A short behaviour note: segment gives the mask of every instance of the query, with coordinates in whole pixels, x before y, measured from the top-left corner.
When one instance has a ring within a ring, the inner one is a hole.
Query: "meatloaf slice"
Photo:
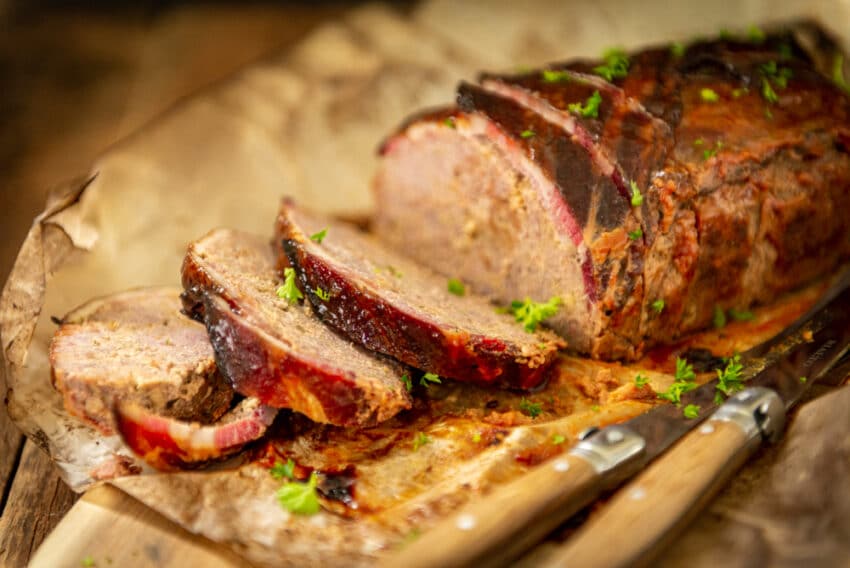
[[[277,222],[276,233],[281,252],[295,269],[315,311],[324,321],[367,348],[390,355],[417,368],[453,379],[525,389],[542,383],[562,341],[549,332],[527,332],[509,316],[498,313],[486,299],[464,291],[462,295],[449,292],[446,278],[392,251],[374,238],[350,225],[307,213],[284,200]],[[309,237],[326,229],[323,239]]]
[[[106,434],[115,433],[113,407],[117,401],[130,402],[150,412],[176,419],[210,423],[226,412],[234,392],[217,370],[212,349],[204,326],[181,314],[180,290],[172,288],[154,288],[129,291],[93,300],[74,310],[64,317],[51,343],[49,352],[54,387],[63,395],[66,410]]]
[[[636,358],[651,346],[710,325],[715,310],[742,309],[829,273],[850,256],[850,216],[835,214],[850,207],[850,98],[817,70],[803,49],[788,36],[775,36],[762,42],[710,41],[690,45],[683,54],[667,47],[614,57],[621,67],[607,80],[613,60],[567,62],[519,76],[483,75],[480,85],[461,84],[457,107],[415,116],[384,143],[382,163],[376,177],[376,234],[400,251],[444,274],[459,277],[503,302],[525,297],[562,296],[565,309],[547,322],[577,350],[602,359]],[[587,111],[588,100],[598,91],[598,108]]]
[[[204,319],[219,367],[237,391],[271,406],[296,410],[315,421],[339,425],[372,425],[385,420],[411,405],[411,399],[401,380],[403,369],[397,363],[370,353],[338,335],[316,318],[307,305],[292,304],[275,293],[282,283],[277,276],[272,248],[264,239],[242,232],[218,229],[190,245],[183,266],[184,304],[189,312]]]

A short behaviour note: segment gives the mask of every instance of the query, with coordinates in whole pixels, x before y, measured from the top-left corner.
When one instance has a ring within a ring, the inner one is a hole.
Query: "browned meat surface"
[[[636,358],[648,348],[710,325],[715,310],[746,309],[831,272],[850,255],[850,216],[835,213],[850,208],[850,103],[846,94],[823,75],[790,36],[772,36],[760,43],[725,40],[693,44],[680,54],[668,48],[648,50],[628,57],[628,68],[606,81],[601,60],[566,63],[519,75],[483,75],[479,85],[461,84],[456,107],[414,117],[384,144],[382,164],[375,181],[378,206],[374,228],[379,236],[402,252],[444,274],[461,278],[502,303],[530,296],[540,302],[557,295],[565,301],[559,315],[547,321],[576,350],[603,359]],[[592,98],[599,103],[595,111],[587,109]],[[641,193],[632,203],[633,186]]]
[[[117,428],[124,442],[150,465],[160,470],[168,471],[202,466],[211,461],[223,459],[240,451],[249,443],[262,437],[276,416],[278,410],[264,405],[254,398],[246,398],[214,424],[206,425],[172,419],[153,413],[134,403],[118,403],[116,410]]]
[[[282,283],[277,277],[273,250],[265,240],[245,233],[227,230],[216,230],[190,245],[183,265],[184,303],[188,311],[204,318],[219,367],[237,391],[271,406],[296,410],[315,421],[339,425],[372,425],[387,419],[411,405],[411,399],[400,379],[403,371],[400,365],[367,352],[333,332],[314,316],[308,305],[292,304],[275,293]]]
[[[527,332],[508,315],[497,313],[492,304],[466,289],[462,294],[449,292],[447,279],[391,250],[371,236],[350,225],[310,214],[285,201],[282,205],[276,228],[280,254],[286,256],[299,275],[307,296],[321,319],[365,347],[394,357],[421,370],[460,380],[519,388],[530,388],[542,383],[562,343],[550,332]],[[322,230],[328,231],[319,244],[309,237]]]
[[[177,419],[209,423],[227,412],[234,392],[217,371],[212,350],[204,326],[184,316],[180,310],[179,289],[158,288],[130,291],[90,301],[65,316],[50,345],[53,385],[63,396],[67,411],[107,434],[115,433],[113,406],[118,401],[130,402],[150,412]]]

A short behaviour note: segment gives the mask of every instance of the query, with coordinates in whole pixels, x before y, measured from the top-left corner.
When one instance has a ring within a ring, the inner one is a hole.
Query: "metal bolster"
[[[635,471],[640,467],[646,444],[645,440],[635,432],[627,427],[620,425],[613,425],[601,429],[593,428],[585,431],[581,436],[581,441],[568,453],[588,461],[604,482],[614,483],[623,479]]]
[[[780,437],[784,427],[785,419],[785,410],[783,402],[776,392],[771,389],[763,387],[750,387],[730,397],[713,415],[709,420],[735,423],[743,430],[749,439],[756,439],[760,437],[771,442],[776,442]]]

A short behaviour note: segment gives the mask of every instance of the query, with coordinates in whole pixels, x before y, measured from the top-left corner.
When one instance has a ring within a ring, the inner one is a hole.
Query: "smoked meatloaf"
[[[717,311],[747,308],[832,271],[850,254],[850,155],[850,103],[844,91],[816,69],[812,59],[790,36],[776,35],[754,41],[723,40],[652,49],[628,56],[610,51],[603,61],[576,61],[516,75],[482,75],[478,84],[460,84],[457,106],[415,116],[384,143],[375,185],[378,203],[374,227],[380,237],[404,253],[446,275],[462,279],[502,303],[529,296],[539,302],[557,295],[563,301],[559,315],[547,321],[575,350],[602,359],[636,358],[651,346],[709,325]]]

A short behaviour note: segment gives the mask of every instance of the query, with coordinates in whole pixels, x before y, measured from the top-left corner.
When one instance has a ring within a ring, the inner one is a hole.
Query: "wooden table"
[[[289,3],[285,5],[240,5],[172,6],[159,2],[137,2],[109,11],[28,8],[28,2],[0,2],[0,156],[0,232],[0,282],[4,282],[32,218],[41,210],[47,190],[61,181],[87,170],[94,157],[110,144],[130,133],[180,98],[214,82],[255,59],[293,44],[317,25],[342,13],[350,3]],[[60,481],[46,455],[17,431],[0,404],[0,566],[21,567],[78,498]]]

